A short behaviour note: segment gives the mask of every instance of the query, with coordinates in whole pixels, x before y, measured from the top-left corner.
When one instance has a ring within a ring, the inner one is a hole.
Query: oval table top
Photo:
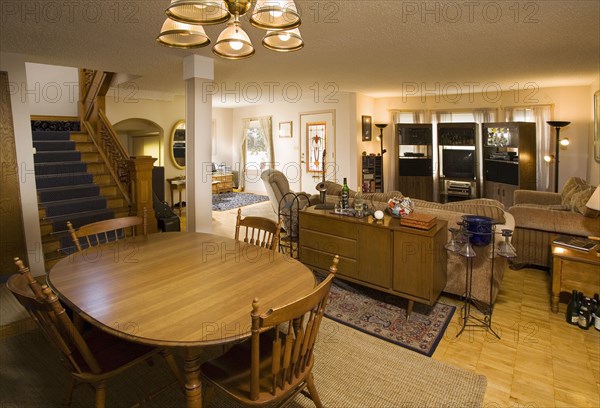
[[[170,232],[151,235],[108,244],[79,252],[61,260],[50,271],[46,280],[64,302],[93,324],[109,332],[143,344],[186,347],[225,343],[250,336],[252,301],[258,297],[261,313],[272,307],[284,305],[309,293],[317,285],[314,276],[306,266],[288,256],[221,236],[203,233],[180,233]]]

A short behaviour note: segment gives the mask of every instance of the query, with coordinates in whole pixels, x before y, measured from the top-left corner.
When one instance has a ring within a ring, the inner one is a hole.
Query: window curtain
[[[268,167],[272,169],[275,167],[275,162],[273,141],[272,130],[272,117],[268,116],[268,117],[259,117],[259,125],[262,131],[261,133],[263,136],[267,149],[269,160]]]
[[[552,111],[551,106],[540,106],[509,108],[504,108],[504,117],[506,121],[523,121],[536,123],[536,189],[539,191],[550,191],[550,181],[553,177],[554,167],[549,165],[544,159],[545,155],[553,151],[554,147],[551,138],[551,130],[546,122],[552,119]]]
[[[401,123],[416,123],[414,124],[424,123],[425,119],[425,110],[417,110],[415,111],[392,111],[391,114],[392,124]]]
[[[240,149],[240,168],[239,187],[241,191],[244,191],[245,186],[246,170],[246,140],[248,132],[250,125],[251,119],[247,118],[242,119],[242,133]]]

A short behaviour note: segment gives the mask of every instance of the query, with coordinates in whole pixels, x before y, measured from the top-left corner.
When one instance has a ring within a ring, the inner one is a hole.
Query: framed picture
[[[327,144],[326,136],[327,122],[310,122],[306,124],[307,144],[307,152],[308,156],[306,162],[307,172],[314,173],[322,173],[324,168],[323,163],[323,153]]]
[[[362,141],[371,141],[372,139],[372,120],[371,116],[367,116],[363,115],[362,118]]]
[[[290,121],[286,122],[280,122],[279,125],[279,138],[291,138],[292,136],[292,123],[293,122]]]
[[[594,160],[600,164],[600,89],[594,93],[594,135],[593,142]]]

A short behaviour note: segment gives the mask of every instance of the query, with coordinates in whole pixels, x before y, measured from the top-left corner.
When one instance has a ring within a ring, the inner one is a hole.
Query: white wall
[[[6,53],[0,53],[0,70],[8,72],[9,90],[11,97],[11,102],[17,161],[19,163],[20,195],[26,244],[28,252],[28,263],[34,275],[39,275],[45,272],[37,203],[37,197],[33,158],[33,149],[30,116],[30,110],[26,95],[21,94],[20,89],[21,85],[27,83],[25,59],[22,55]]]
[[[79,90],[78,79],[78,68],[31,63],[26,63],[26,71],[27,79],[26,86],[22,83],[19,90],[22,98],[26,93],[30,109],[31,115],[56,116],[78,116],[78,110]]]
[[[302,99],[294,103],[274,103],[249,106],[233,109],[233,162],[236,169],[240,167],[240,146],[242,138],[242,119],[272,116],[274,149],[276,168],[280,169],[289,164],[300,165],[300,136],[303,129],[300,129],[300,114],[323,111],[335,110],[336,127],[335,131],[336,143],[336,163],[338,167],[337,174],[339,178],[347,177],[349,185],[357,185],[357,177],[356,143],[353,142],[356,129],[353,125],[355,120],[355,109],[351,94],[340,92],[326,102],[309,99]],[[262,180],[254,178],[246,179],[246,191],[264,194],[265,190]],[[278,138],[279,123],[292,121],[292,138]],[[302,190],[310,194],[316,193],[314,186],[302,186]],[[291,182],[291,189],[299,190],[298,183]]]
[[[594,107],[592,102],[590,112],[591,112],[589,120],[590,124],[589,133],[588,151],[589,153],[587,173],[587,178],[590,183],[596,185],[600,185],[600,163],[595,161],[593,157],[593,137],[594,133],[593,129],[594,123]],[[591,85],[588,97],[591,101],[593,99],[595,92],[600,90],[600,77]]]

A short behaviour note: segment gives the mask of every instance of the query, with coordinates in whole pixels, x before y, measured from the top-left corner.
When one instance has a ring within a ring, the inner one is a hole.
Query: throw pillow
[[[583,190],[588,187],[587,183],[582,179],[578,177],[570,177],[565,184],[561,193],[561,204],[566,207],[572,210],[572,203],[571,203],[573,195]]]
[[[586,205],[593,193],[596,187],[591,187],[581,191],[573,194],[571,202],[572,207],[572,211],[582,214],[587,217],[598,217],[600,214],[600,212],[595,210],[589,209]]]

